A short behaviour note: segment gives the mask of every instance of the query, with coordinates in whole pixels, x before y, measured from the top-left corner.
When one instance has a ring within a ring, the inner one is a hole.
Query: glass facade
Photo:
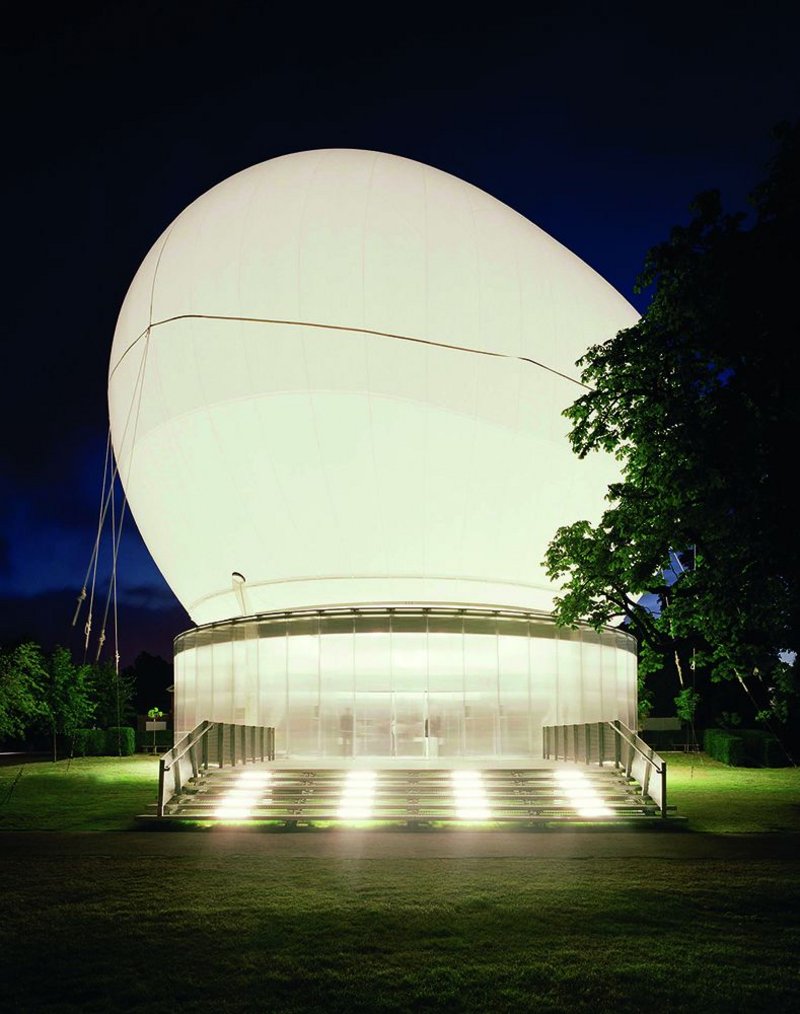
[[[636,646],[633,637],[618,629],[558,629],[547,615],[490,610],[407,609],[337,610],[257,616],[213,624],[183,633],[175,641],[176,734],[183,735],[204,719],[275,727],[278,756],[320,758],[541,757],[543,726],[620,719],[634,727],[636,715]]]

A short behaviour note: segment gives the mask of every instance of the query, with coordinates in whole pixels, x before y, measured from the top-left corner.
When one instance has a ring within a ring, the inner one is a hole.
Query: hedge
[[[775,736],[762,730],[739,730],[735,732],[713,728],[705,730],[703,742],[704,751],[711,757],[731,766],[781,767],[786,765],[787,761],[778,741]]]
[[[107,730],[97,729],[77,729],[73,737],[73,745],[72,752],[74,756],[115,756],[119,755],[126,756],[132,755],[135,751],[135,730],[130,727],[113,727]]]
[[[744,742],[740,736],[725,730],[712,728],[704,730],[703,747],[707,755],[730,766],[740,766],[744,764],[745,758]]]
[[[770,767],[779,767],[786,766],[788,762],[785,754],[775,736],[763,730],[742,730],[739,734],[744,742],[746,758],[757,766]]]
[[[110,755],[130,756],[135,753],[136,745],[135,731],[132,727],[126,726],[110,727],[106,730],[106,752]]]

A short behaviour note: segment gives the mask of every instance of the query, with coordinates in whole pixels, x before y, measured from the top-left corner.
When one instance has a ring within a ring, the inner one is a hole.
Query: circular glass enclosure
[[[180,635],[175,642],[176,732],[179,737],[204,719],[275,728],[276,754],[289,758],[405,758],[542,757],[542,727],[620,719],[634,727],[637,707],[635,639],[620,629],[558,628],[547,615],[520,611],[410,607],[406,608],[336,609],[257,615],[203,626]]]

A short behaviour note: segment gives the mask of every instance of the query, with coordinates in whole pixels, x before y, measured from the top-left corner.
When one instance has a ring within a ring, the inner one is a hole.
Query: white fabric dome
[[[594,271],[536,226],[482,191],[441,171],[397,156],[356,150],[321,150],[283,156],[242,171],[199,198],[159,237],[134,279],[120,313],[111,354],[109,396],[113,444],[132,511],[152,555],[179,599],[198,623],[275,609],[357,603],[455,603],[550,609],[554,592],[540,566],[547,544],[560,524],[600,514],[607,484],[619,475],[610,456],[579,461],[571,452],[562,411],[581,393],[574,364],[587,347],[636,322],[638,313]],[[246,583],[231,585],[233,571],[244,574]]]

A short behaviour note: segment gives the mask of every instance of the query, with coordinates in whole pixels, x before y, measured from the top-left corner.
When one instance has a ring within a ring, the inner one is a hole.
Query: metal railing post
[[[220,769],[224,767],[224,727],[223,723],[217,723],[218,737],[218,765]]]
[[[163,757],[159,760],[159,782],[158,789],[157,812],[158,817],[164,817],[164,807],[165,801],[164,797],[165,783],[165,763]]]
[[[651,747],[645,755],[644,755],[647,762],[644,769],[644,773],[642,783],[642,795],[647,797],[649,790],[650,777],[653,765],[652,759],[654,751]]]
[[[605,727],[603,722],[597,722],[598,734],[598,760],[599,766],[603,766],[605,758]]]
[[[661,814],[662,818],[667,818],[667,763],[662,760],[661,775],[660,773],[661,783]]]

